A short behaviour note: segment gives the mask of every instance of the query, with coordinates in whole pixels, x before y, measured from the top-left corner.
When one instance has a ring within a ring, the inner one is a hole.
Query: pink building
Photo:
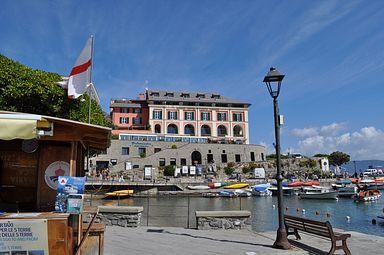
[[[110,105],[111,111],[111,116],[114,126],[113,134],[123,136],[128,140],[169,141],[176,141],[199,142],[207,143],[211,142],[222,143],[234,143],[249,144],[248,109],[250,104],[231,99],[215,93],[179,92],[171,91],[163,91],[147,90],[144,94],[140,94],[138,99],[134,100],[112,100]]]

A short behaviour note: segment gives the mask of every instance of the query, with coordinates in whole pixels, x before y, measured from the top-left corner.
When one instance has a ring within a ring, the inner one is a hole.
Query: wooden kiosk
[[[82,237],[84,232],[86,237],[92,229],[92,224],[88,224],[85,229],[80,218],[64,213],[54,213],[54,206],[58,176],[62,175],[73,176],[85,176],[86,172],[85,160],[87,151],[92,150],[104,151],[110,146],[111,129],[94,125],[58,118],[38,115],[7,112],[0,111],[0,211],[4,215],[0,216],[0,220],[27,220],[32,221],[47,220],[49,254],[80,254],[79,244],[83,245],[85,241]],[[93,216],[98,213],[94,209]]]

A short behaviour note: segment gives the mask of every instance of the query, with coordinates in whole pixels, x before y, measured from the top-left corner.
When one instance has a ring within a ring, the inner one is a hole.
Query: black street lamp
[[[275,138],[276,159],[277,171],[276,178],[277,182],[278,208],[278,213],[279,227],[278,227],[276,239],[273,246],[280,249],[290,249],[290,243],[288,242],[286,230],[284,225],[284,221],[283,216],[284,215],[283,208],[283,193],[282,184],[283,178],[281,172],[281,166],[280,143],[280,126],[282,123],[282,119],[279,115],[278,102],[277,98],[278,98],[280,91],[281,83],[285,75],[279,74],[281,73],[271,66],[270,70],[264,78],[263,82],[265,82],[267,86],[268,90],[270,94],[273,99],[274,109],[274,116]]]

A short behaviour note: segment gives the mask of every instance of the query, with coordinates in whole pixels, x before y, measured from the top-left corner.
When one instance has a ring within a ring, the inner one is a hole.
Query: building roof
[[[196,103],[200,102],[207,103],[212,103],[233,104],[240,104],[250,106],[250,103],[243,102],[226,97],[225,97],[218,93],[194,92],[184,92],[172,91],[150,90],[146,90],[146,97],[148,101],[156,101],[179,102],[191,102]]]
[[[34,131],[28,132],[27,136],[21,138],[20,134],[1,132],[0,140],[25,139],[37,138],[38,140],[53,141],[79,141],[86,147],[91,147],[89,148],[104,150],[108,148],[110,144],[111,129],[97,125],[89,124],[71,120],[48,116],[14,112],[0,111],[0,118],[5,121],[0,123],[7,126],[12,125],[11,129],[19,128],[21,130],[28,128]],[[12,120],[20,120],[23,122],[12,122]],[[6,128],[2,128],[3,132]]]
[[[110,107],[119,107],[136,108],[141,108],[142,106],[142,104],[138,103],[134,103],[128,100],[127,101],[123,100],[113,100],[112,102],[111,100]]]

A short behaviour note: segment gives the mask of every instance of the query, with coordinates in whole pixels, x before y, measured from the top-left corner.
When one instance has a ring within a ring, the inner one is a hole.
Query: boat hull
[[[210,189],[210,187],[205,185],[199,185],[195,186],[187,186],[188,189],[193,190],[206,190]]]
[[[263,191],[252,190],[252,195],[257,196],[264,197],[268,196],[272,196],[272,192],[269,190],[267,189]]]
[[[105,195],[104,199],[117,199],[130,197],[133,193],[135,191],[131,190],[117,190],[119,191],[108,192],[103,195]]]
[[[290,196],[295,195],[295,191],[296,192],[294,188],[290,187],[283,187],[283,195],[286,196]],[[271,191],[273,196],[277,196],[278,195],[278,191],[277,187],[272,187],[267,189],[270,191]]]
[[[229,189],[239,189],[244,188],[249,186],[249,184],[245,183],[239,183],[237,184],[227,185],[222,188]]]
[[[381,192],[377,190],[370,190],[366,191],[363,191],[358,193],[355,199],[356,201],[360,201],[365,202],[374,201],[379,199],[381,195]]]
[[[330,192],[316,193],[301,193],[299,194],[300,198],[305,199],[330,199],[337,200],[338,198],[338,192],[336,191],[328,191]]]

